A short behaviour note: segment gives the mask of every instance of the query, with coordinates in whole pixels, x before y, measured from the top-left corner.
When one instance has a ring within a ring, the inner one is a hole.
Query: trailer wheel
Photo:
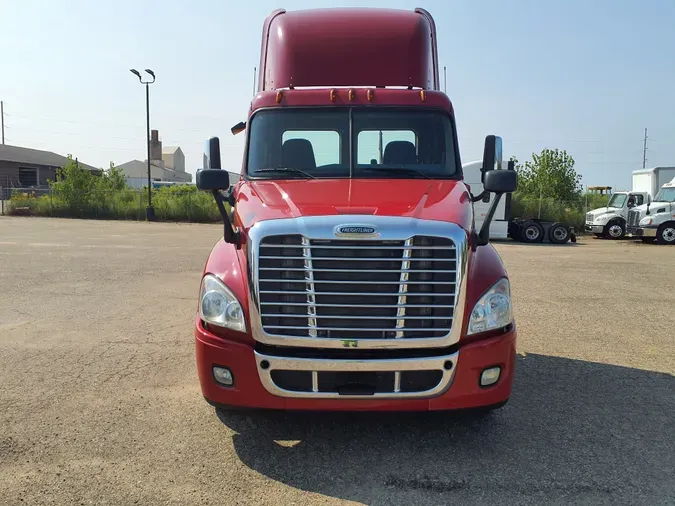
[[[548,237],[550,242],[554,244],[563,244],[567,242],[570,238],[570,233],[568,227],[561,223],[553,223],[548,232]]]
[[[675,244],[675,222],[670,222],[662,225],[659,228],[656,235],[656,239],[659,244],[666,244],[671,245]]]
[[[522,227],[521,231],[522,241],[526,243],[538,243],[543,241],[545,233],[542,225],[534,221],[530,221],[525,223]]]
[[[607,224],[604,229],[604,236],[608,239],[613,239],[615,240],[624,238],[626,232],[624,223],[620,220],[616,220]]]

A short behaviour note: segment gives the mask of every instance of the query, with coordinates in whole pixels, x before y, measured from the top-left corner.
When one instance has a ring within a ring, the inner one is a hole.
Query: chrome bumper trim
[[[255,352],[257,368],[260,379],[265,389],[270,393],[276,396],[288,398],[331,399],[359,399],[363,400],[382,399],[417,399],[433,397],[444,393],[450,386],[453,380],[459,356],[459,351],[452,354],[442,356],[402,359],[359,360],[351,359],[315,359],[282,357],[267,355]],[[353,371],[372,372],[391,372],[398,373],[408,371],[424,371],[433,370],[442,371],[442,377],[439,383],[432,389],[416,392],[400,392],[400,374],[395,374],[394,390],[390,392],[375,393],[371,395],[344,395],[334,392],[322,392],[318,390],[318,372],[349,372]],[[300,371],[312,371],[312,392],[286,390],[276,385],[272,378],[271,373],[275,370]],[[446,361],[452,364],[449,371],[446,367]],[[268,362],[265,370],[261,365],[264,361]]]

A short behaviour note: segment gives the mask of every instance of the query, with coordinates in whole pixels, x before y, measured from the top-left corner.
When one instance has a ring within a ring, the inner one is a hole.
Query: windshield
[[[655,198],[655,202],[675,202],[675,186],[670,188],[662,188],[657,194]]]
[[[462,177],[456,162],[453,126],[447,111],[415,110],[391,107],[374,109],[357,108],[306,108],[260,111],[250,120],[247,165],[247,177],[270,179],[305,178],[422,178],[457,179]]]
[[[610,200],[608,204],[608,207],[613,207],[622,208],[626,202],[627,196],[626,194],[614,194]]]

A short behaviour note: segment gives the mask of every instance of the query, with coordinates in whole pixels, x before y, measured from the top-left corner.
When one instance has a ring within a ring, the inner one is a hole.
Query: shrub
[[[143,219],[148,202],[147,188],[136,190],[127,187],[122,172],[111,164],[109,170],[98,176],[79,166],[70,156],[69,162],[57,172],[57,182],[50,181],[50,190],[13,191],[7,206],[7,214],[22,215],[109,219]],[[212,195],[198,190],[195,186],[177,185],[152,190],[153,204],[157,220],[175,221],[217,222],[222,219]]]

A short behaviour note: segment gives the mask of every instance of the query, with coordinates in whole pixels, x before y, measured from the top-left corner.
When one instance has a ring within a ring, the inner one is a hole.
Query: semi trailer
[[[480,180],[491,201],[479,228],[476,224],[475,203],[485,196],[473,194],[464,180],[453,105],[440,86],[436,26],[427,10],[342,8],[272,12],[263,24],[259,77],[247,118],[231,129],[246,136],[240,179],[233,186],[221,164],[219,138],[207,140],[203,168],[195,175],[199,189],[213,193],[224,220],[223,236],[208,254],[201,281],[194,323],[197,371],[204,399],[221,410],[230,407],[293,410],[425,411],[471,408],[486,412],[504,405],[511,396],[515,364],[516,325],[512,309],[509,275],[489,239],[490,224],[503,198],[517,188],[517,173],[503,169],[501,137],[486,135]],[[485,80],[493,80],[489,62],[485,65]]]

